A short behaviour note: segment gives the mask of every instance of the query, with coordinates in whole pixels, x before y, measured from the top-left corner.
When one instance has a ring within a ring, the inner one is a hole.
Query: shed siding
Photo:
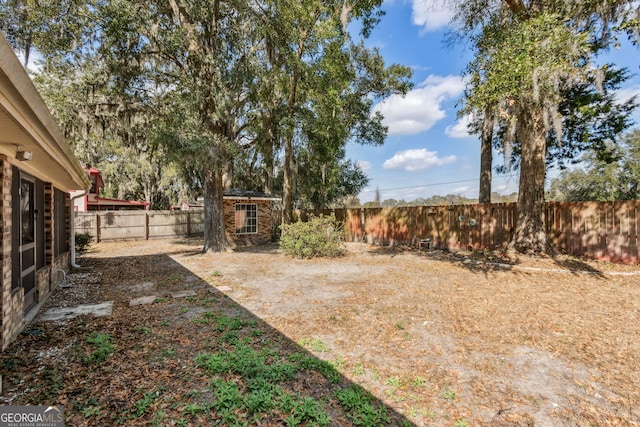
[[[248,198],[246,199],[224,199],[225,230],[229,241],[233,246],[244,246],[264,244],[271,242],[272,238],[272,222],[271,218],[272,210],[272,201],[268,200],[256,200]],[[235,215],[235,208],[236,204],[257,204],[258,227],[257,234],[236,234]]]

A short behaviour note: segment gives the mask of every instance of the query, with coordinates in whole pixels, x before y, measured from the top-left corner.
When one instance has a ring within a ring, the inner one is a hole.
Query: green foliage
[[[93,240],[93,236],[88,233],[75,233],[75,248],[77,253],[83,253],[87,251],[90,244]]]
[[[489,8],[485,0],[456,1],[457,38],[468,38],[474,50],[474,57],[467,67],[468,86],[465,95],[464,113],[492,115],[502,121],[502,130],[495,142],[505,155],[509,168],[514,144],[519,144],[521,159],[521,171],[517,226],[511,244],[519,252],[540,252],[547,248],[546,233],[543,226],[544,182],[546,167],[545,159],[547,136],[552,135],[560,143],[563,139],[563,125],[559,109],[572,89],[589,81],[598,52],[610,46],[622,26],[637,17],[632,10],[636,9],[633,0],[616,1],[600,0],[585,2],[559,2],[552,0],[543,0],[536,2],[495,2]]]
[[[302,346],[311,349],[312,351],[323,352],[329,352],[330,350],[326,344],[322,340],[318,338],[310,339],[312,338],[304,338],[299,341],[299,344]]]
[[[321,215],[316,217],[312,217],[309,221],[282,225],[282,235],[280,241],[280,249],[286,254],[295,257],[301,258],[324,257],[335,257],[343,254],[342,235],[342,229],[340,224],[333,217]]]
[[[90,354],[84,358],[84,362],[98,364],[104,362],[109,356],[109,355],[115,351],[115,346],[113,343],[113,337],[109,334],[95,332],[86,337],[87,344],[89,344],[92,349]]]
[[[368,392],[358,385],[352,385],[345,389],[335,391],[334,394],[341,406],[349,411],[348,416],[356,426],[376,426],[391,423],[391,418],[386,408],[380,404],[376,405],[376,399]]]
[[[617,146],[609,145],[608,149],[611,155],[609,159],[601,159],[597,152],[589,151],[583,158],[584,168],[562,171],[560,175],[551,181],[545,199],[555,201],[598,201],[637,200],[640,196],[640,153],[640,130],[635,130],[624,136],[622,143]]]
[[[455,391],[447,390],[442,394],[443,399],[450,401],[455,401],[456,399],[456,393]]]
[[[341,380],[341,376],[337,369],[329,362],[322,360],[303,352],[296,352],[289,356],[289,360],[299,366],[300,368],[315,371],[319,373],[332,383],[339,383]]]
[[[142,397],[135,401],[133,405],[131,418],[139,417],[151,411],[151,406],[160,395],[160,390],[152,391],[144,392]]]

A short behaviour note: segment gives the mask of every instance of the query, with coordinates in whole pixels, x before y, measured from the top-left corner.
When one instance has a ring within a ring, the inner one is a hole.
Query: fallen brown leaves
[[[640,425],[640,286],[636,268],[562,257],[506,259],[497,253],[418,252],[407,248],[379,248],[350,244],[348,256],[336,259],[290,260],[271,247],[220,254],[199,254],[199,241],[100,243],[81,262],[88,267],[82,292],[75,286],[58,288],[48,305],[73,304],[73,290],[79,303],[115,300],[114,315],[100,319],[88,316],[62,322],[34,322],[0,358],[3,374],[3,404],[64,404],[69,425],[179,425],[182,419],[193,425],[212,421],[194,409],[192,416],[185,418],[185,407],[211,399],[210,377],[193,362],[196,354],[213,349],[218,333],[193,321],[210,309],[258,320],[262,343],[276,344],[284,354],[300,351],[300,340],[323,342],[327,349],[311,350],[318,358],[332,362],[348,380],[363,386],[396,412],[395,424],[493,426],[573,425]],[[288,390],[327,400],[335,425],[351,425],[331,397],[331,386],[324,377],[313,370],[286,385]],[[93,331],[115,336],[116,351],[102,364],[89,364],[84,358],[91,350],[84,338]],[[147,306],[128,307],[130,298],[156,294],[161,301]],[[170,291],[195,289],[196,298],[171,299]],[[275,415],[261,425],[285,425]],[[227,287],[226,294],[209,290],[213,287]],[[496,264],[509,263],[515,268],[508,269]]]

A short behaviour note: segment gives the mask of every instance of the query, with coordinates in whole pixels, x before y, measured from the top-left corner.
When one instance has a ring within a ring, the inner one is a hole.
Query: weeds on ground
[[[391,418],[386,407],[376,403],[376,399],[372,394],[357,385],[352,385],[345,389],[339,390],[333,393],[340,403],[340,405],[348,411],[348,416],[356,426],[376,426],[391,423]]]
[[[104,362],[109,356],[109,355],[115,351],[115,346],[113,343],[113,338],[110,334],[100,333],[93,333],[86,337],[87,344],[89,344],[93,350],[84,359],[85,363],[96,364]]]
[[[321,339],[317,338],[311,339],[313,338],[304,338],[299,341],[299,343],[301,346],[317,352],[329,352],[330,350],[329,348]]]

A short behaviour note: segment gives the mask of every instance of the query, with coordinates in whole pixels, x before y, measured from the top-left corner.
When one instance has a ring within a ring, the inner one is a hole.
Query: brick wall
[[[54,217],[53,192],[53,186],[49,183],[44,183],[44,203],[45,207],[44,242],[37,242],[45,245],[45,266],[36,272],[36,286],[38,290],[38,299],[37,304],[25,317],[24,310],[24,290],[20,288],[12,291],[12,188],[13,173],[11,161],[5,155],[0,155],[0,188],[1,192],[0,203],[0,252],[2,304],[0,308],[0,347],[3,351],[37,313],[40,307],[64,276],[59,270],[68,271],[70,260],[69,251],[54,259],[54,232],[53,221]],[[70,242],[70,224],[68,214],[66,228],[67,232],[66,239]],[[70,205],[70,197],[66,195],[66,207],[68,212]]]
[[[5,155],[0,155],[0,183],[2,194],[0,212],[2,230],[1,231],[2,240],[0,243],[1,250],[2,276],[2,296],[1,337],[0,337],[3,351],[7,346],[11,338],[18,334],[22,326],[23,316],[24,293],[22,288],[12,292],[12,242],[11,238],[12,226],[12,217],[11,213],[12,195],[11,193],[13,172],[12,171],[12,166]]]
[[[272,202],[269,200],[231,199],[224,199],[225,230],[229,241],[233,246],[245,246],[269,243],[272,239],[272,231],[271,208]],[[235,234],[236,227],[235,220],[235,208],[236,204],[257,204],[257,218],[258,222],[257,229],[257,234]]]

